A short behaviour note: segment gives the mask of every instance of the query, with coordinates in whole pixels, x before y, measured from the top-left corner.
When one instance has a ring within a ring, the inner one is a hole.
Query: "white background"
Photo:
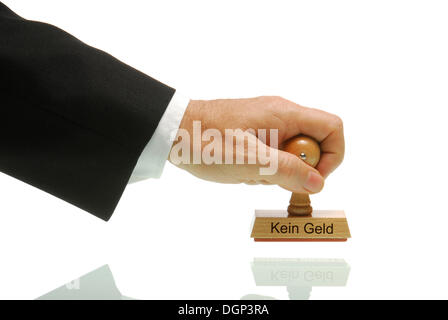
[[[282,258],[341,258],[351,265],[347,287],[313,288],[312,299],[381,298],[448,298],[448,258],[446,249],[448,228],[447,175],[448,40],[448,6],[446,1],[209,1],[21,1],[3,0],[5,4],[25,18],[53,23],[93,46],[103,49],[125,62],[195,98],[205,99],[279,95],[304,105],[319,108],[337,114],[344,120],[347,148],[345,163],[327,180],[324,191],[311,198],[315,209],[343,209],[347,214],[353,238],[346,243],[252,243],[249,234],[254,209],[286,209],[290,193],[275,186],[220,185],[201,181],[167,163],[162,179],[142,182],[128,187],[111,221],[106,223],[76,208],[6,175],[0,174],[0,298],[33,299],[104,264],[109,264],[122,294],[136,298],[219,298],[238,299],[247,294],[262,294],[287,299],[285,287],[256,287],[249,264],[255,257]]]

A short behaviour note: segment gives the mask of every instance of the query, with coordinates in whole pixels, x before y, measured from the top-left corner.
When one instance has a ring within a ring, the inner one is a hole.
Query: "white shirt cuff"
[[[163,115],[152,137],[144,149],[130,178],[129,183],[132,183],[150,178],[160,178],[166,161],[168,158],[173,142],[173,132],[176,133],[179,127],[184,114],[190,100],[187,98],[177,93],[176,91],[172,98]]]

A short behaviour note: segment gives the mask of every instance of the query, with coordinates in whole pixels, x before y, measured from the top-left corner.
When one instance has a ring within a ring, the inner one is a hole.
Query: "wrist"
[[[192,137],[193,139],[193,121],[201,121],[202,117],[201,116],[201,112],[204,101],[198,100],[190,100],[186,109],[183,116],[178,129],[174,138],[173,143],[171,147],[171,151],[172,151],[178,143],[186,143],[190,144]],[[168,159],[173,165],[180,166],[177,162],[173,160],[171,156],[171,152]],[[189,137],[190,141],[183,141],[183,139],[187,139],[185,138]]]
[[[203,104],[204,101],[200,100],[190,100],[180,124],[179,129],[187,130],[190,135],[192,134],[193,122],[194,121],[202,121],[201,112]]]

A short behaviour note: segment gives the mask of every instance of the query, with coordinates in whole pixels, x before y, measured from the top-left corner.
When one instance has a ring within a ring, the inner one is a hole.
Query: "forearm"
[[[173,89],[130,67],[104,52],[87,45],[62,30],[48,24],[25,20],[0,4],[0,122],[0,170],[5,173],[52,194],[104,219],[109,218],[120,198],[140,155],[150,140],[174,93]]]

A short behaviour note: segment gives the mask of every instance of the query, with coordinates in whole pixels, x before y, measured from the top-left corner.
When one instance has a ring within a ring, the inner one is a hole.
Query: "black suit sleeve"
[[[0,171],[56,196],[105,220],[110,218],[122,194],[141,153],[150,139],[174,93],[173,89],[124,64],[106,53],[85,44],[69,34],[49,24],[26,20],[18,16],[0,2]],[[1,195],[6,196],[8,190],[3,190]]]

